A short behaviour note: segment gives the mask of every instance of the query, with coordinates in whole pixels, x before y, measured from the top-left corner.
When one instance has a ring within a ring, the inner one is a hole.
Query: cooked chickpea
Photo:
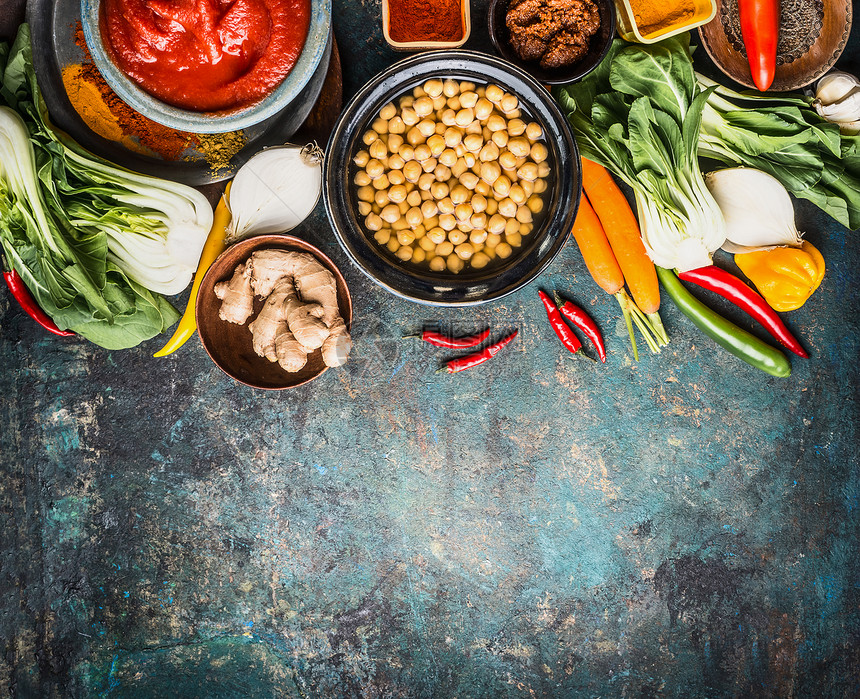
[[[524,203],[527,197],[523,188],[521,184],[515,182],[511,187],[508,195],[511,200],[516,204],[520,204]]]
[[[383,174],[376,178],[372,181],[372,185],[375,189],[380,190],[387,190],[390,185],[390,182],[387,174]]]
[[[397,232],[397,239],[400,245],[413,245],[415,238],[414,234],[410,229],[405,229]]]
[[[458,221],[469,221],[473,213],[471,205],[464,203],[460,203],[455,206],[454,214]]]
[[[441,113],[440,118],[441,122],[448,127],[452,127],[456,125],[456,113],[453,109],[447,108]]]
[[[488,234],[484,227],[473,227],[473,229],[470,233],[469,237],[469,241],[474,245],[483,245],[488,237]]]
[[[439,215],[439,225],[442,229],[450,232],[456,228],[456,218],[452,215],[454,214],[447,213]]]
[[[365,221],[365,225],[369,230],[374,231],[379,231],[383,226],[383,219],[375,213],[371,213],[366,216]],[[398,216],[399,218],[399,211]]]
[[[446,108],[447,102],[447,98],[443,95],[442,95],[432,98],[434,111],[438,114]]]
[[[444,138],[438,134],[434,134],[427,139],[426,145],[433,157],[438,157],[445,149],[445,145]]]
[[[434,249],[435,254],[440,256],[445,257],[453,253],[454,245],[450,241],[446,240],[436,246],[435,251]]]
[[[463,132],[459,128],[453,127],[447,127],[443,135],[445,145],[449,148],[454,148],[463,141]]]
[[[396,152],[389,156],[387,165],[390,169],[395,170],[401,170],[405,163],[404,159]]]
[[[361,186],[365,186],[371,183],[372,179],[368,173],[364,170],[359,170],[355,175],[353,180],[355,185]]]
[[[537,179],[534,183],[534,193],[540,194],[547,190],[547,183],[545,179]]]
[[[456,245],[454,250],[455,254],[463,260],[469,260],[473,255],[475,251],[473,246],[468,242],[463,242]]]
[[[498,256],[503,259],[509,258],[513,251],[511,245],[505,242],[501,242],[495,247],[495,251]]]
[[[459,182],[461,186],[468,190],[474,190],[480,178],[474,173],[470,171],[467,171],[462,173],[459,177]]]
[[[510,93],[506,93],[500,101],[499,105],[502,110],[507,113],[513,111],[518,108],[519,103],[517,97]]]
[[[521,235],[527,235],[531,233],[534,229],[534,223],[521,223],[519,231]]]
[[[517,211],[516,218],[519,222],[524,223],[530,223],[533,219],[532,212],[526,205],[521,205]]]
[[[429,158],[420,163],[425,173],[432,173],[435,169],[438,163],[437,158]]]
[[[497,162],[483,162],[480,167],[480,178],[491,185],[498,179],[501,174],[501,168]]]
[[[515,216],[518,206],[510,197],[501,200],[498,204],[498,213],[505,217],[511,218]]]
[[[463,140],[463,143],[469,153],[478,153],[481,149],[483,145],[483,138],[477,134],[467,134]]]
[[[535,193],[537,181],[533,182],[526,180],[520,180],[518,184],[520,184],[527,198]],[[517,202],[518,204],[523,202]]]
[[[493,114],[487,118],[486,127],[490,132],[497,132],[505,130],[507,125],[506,120],[501,115]]]
[[[389,181],[391,185],[403,185],[405,181],[405,177],[402,170],[397,169],[393,169],[388,172]]]
[[[443,91],[443,81],[436,79],[427,80],[423,85],[423,87],[425,94],[432,98],[442,95]]]
[[[388,229],[382,229],[375,232],[373,237],[375,241],[381,245],[386,245],[391,237],[391,231]]]
[[[481,269],[487,266],[491,261],[490,257],[483,252],[476,252],[472,257],[470,261],[471,266],[476,269]]]
[[[538,175],[542,178],[546,178],[550,173],[551,169],[547,161],[543,161],[538,164]]]
[[[410,94],[406,94],[399,98],[399,106],[403,109],[412,106],[415,98]]]
[[[438,200],[441,200],[447,197],[450,191],[449,186],[446,182],[435,181],[435,177],[433,182],[430,187],[430,191],[434,198]]]
[[[353,162],[359,167],[365,167],[369,161],[370,157],[368,151],[364,150],[360,150],[353,159]]]
[[[470,152],[467,152],[462,156],[466,165],[470,168],[474,166],[477,162],[477,158],[475,154]]]
[[[401,260],[405,262],[411,260],[413,255],[414,251],[412,247],[408,245],[399,247],[395,253],[396,257]]]
[[[411,260],[414,263],[420,263],[425,261],[426,257],[426,253],[421,247],[417,247],[413,249]]]
[[[414,159],[414,149],[412,145],[405,142],[398,150],[398,155],[406,162],[410,161]]]
[[[409,228],[409,225],[402,216],[398,220],[394,222],[391,226],[394,231],[399,231],[404,229]]]
[[[425,219],[434,216],[438,213],[438,207],[435,201],[428,200],[423,202],[422,202],[420,207],[422,215]]]
[[[426,117],[434,111],[432,99],[426,96],[421,96],[415,100],[412,108],[419,117]]]
[[[468,127],[474,120],[474,111],[470,108],[462,108],[456,113],[455,122],[459,127]]]
[[[474,109],[477,103],[479,98],[476,92],[471,90],[462,92],[459,96],[460,104],[464,108]]]
[[[522,243],[522,235],[518,232],[513,233],[506,233],[505,242],[509,244],[512,248],[516,248],[521,247]]]
[[[451,175],[459,179],[462,175],[468,171],[468,167],[465,162],[464,158],[459,158],[451,167]]]
[[[421,119],[412,107],[408,107],[404,108],[401,114],[401,118],[403,122],[406,127],[413,127],[418,124]]]
[[[454,254],[450,254],[446,260],[447,269],[453,273],[459,273],[465,267],[465,262],[458,255]]]
[[[460,90],[459,82],[451,79],[444,80],[442,94],[449,98],[459,94]]]
[[[494,198],[488,198],[487,201],[486,212],[488,216],[492,216],[497,213],[498,209],[498,200]]]
[[[548,158],[548,150],[546,145],[541,142],[537,142],[532,145],[529,156],[536,163],[542,163]]]
[[[419,247],[427,252],[435,251],[436,244],[430,239],[429,234],[419,239]]]
[[[525,122],[518,118],[512,118],[507,124],[507,130],[511,137],[517,137],[523,134],[526,130],[527,126]]]
[[[424,172],[419,178],[417,182],[419,189],[429,191],[432,185],[435,181],[435,177],[430,173]]]
[[[425,138],[422,134],[417,127],[413,126],[406,134],[406,140],[410,145],[414,147],[425,142]]]
[[[369,186],[362,186],[357,189],[357,197],[360,201],[373,202],[375,194],[373,187],[368,185]]]
[[[396,116],[389,121],[388,126],[389,134],[394,134],[399,135],[405,133],[407,129],[407,126],[403,119],[399,116]]]
[[[368,130],[363,134],[362,139],[363,143],[368,146],[376,140],[378,139],[378,134],[372,130]]]
[[[484,97],[477,100],[474,106],[474,110],[475,118],[482,121],[489,118],[493,111],[494,107],[490,101]]]
[[[440,256],[435,256],[430,260],[429,264],[431,271],[438,272],[444,271],[446,268],[446,259]]]
[[[395,105],[391,101],[381,108],[379,113],[379,117],[387,121],[396,115],[397,109]]]
[[[440,181],[446,181],[450,179],[452,174],[450,168],[446,165],[440,162],[437,165],[433,172],[436,179]]]
[[[423,171],[419,162],[415,160],[410,160],[403,165],[403,173],[404,177],[408,182],[417,183]]]
[[[375,132],[381,136],[388,135],[388,120],[378,118],[372,123],[371,127]]]
[[[463,231],[458,229],[454,229],[448,233],[448,240],[455,246],[459,245],[468,240],[468,234]]]
[[[383,220],[392,223],[396,222],[401,217],[401,213],[399,207],[394,204],[390,204],[384,207],[380,215]]]
[[[528,155],[532,146],[525,137],[519,136],[509,139],[507,146],[508,150],[516,156],[519,157],[524,157]]]
[[[374,200],[373,200],[375,209],[378,208],[378,212],[381,212],[382,208],[390,203],[388,192],[386,189],[375,190]]]
[[[499,147],[493,142],[491,141],[484,144],[478,154],[479,160],[484,162],[495,161],[499,159]]]
[[[516,167],[517,157],[507,149],[500,154],[499,159],[499,163],[502,168],[506,170],[510,170]]]
[[[439,200],[437,205],[441,214],[452,214],[456,206],[450,198],[451,197],[446,197]]]
[[[450,148],[446,148],[438,155],[439,162],[446,166],[451,167],[456,164],[458,160],[458,156],[454,150]]]
[[[466,134],[472,134],[479,135],[483,138],[483,128],[478,120],[475,120],[467,126],[466,126],[464,130]]]
[[[406,199],[408,194],[405,186],[401,185],[396,185],[391,187],[388,191],[388,195],[389,201],[393,203],[397,203],[404,202]]]
[[[372,211],[372,207],[370,203],[363,201],[359,201],[357,204],[358,211],[361,216],[366,216]]]
[[[487,227],[488,232],[493,233],[502,233],[504,230],[506,221],[504,217],[497,213],[492,215],[488,222]]]
[[[406,201],[410,207],[421,206],[423,201],[420,194],[420,190],[414,190],[408,193]]]
[[[514,218],[507,219],[504,233],[507,236],[514,234],[518,234],[520,229],[521,224]]]
[[[447,239],[447,232],[442,228],[437,226],[428,230],[425,236],[435,244],[433,245],[437,245],[443,242]]]
[[[494,103],[497,103],[501,101],[505,94],[503,90],[498,85],[492,84],[488,84],[485,89],[485,95],[487,99]]]
[[[451,199],[455,205],[461,204],[470,200],[472,196],[470,190],[461,184],[457,184],[450,190],[450,195]]]
[[[485,211],[487,206],[487,200],[485,196],[481,194],[477,193],[472,196],[471,203],[473,210],[478,213]]]
[[[500,149],[506,147],[509,140],[509,137],[507,132],[503,130],[492,133],[491,138],[493,143]]]
[[[407,223],[412,227],[416,227],[423,222],[424,218],[420,208],[416,207],[411,207],[405,212],[404,217]]]
[[[507,197],[511,186],[511,179],[506,175],[502,174],[493,182],[493,192],[499,197]]]
[[[538,179],[538,166],[534,163],[530,161],[526,161],[517,171],[517,174],[521,179],[533,182]]]
[[[415,127],[421,134],[425,139],[435,134],[436,130],[435,122],[429,119],[424,119],[417,123]]]

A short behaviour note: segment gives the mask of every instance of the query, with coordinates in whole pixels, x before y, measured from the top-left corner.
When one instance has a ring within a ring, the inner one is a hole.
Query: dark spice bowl
[[[547,90],[526,73],[498,58],[473,51],[449,50],[418,54],[394,64],[364,85],[346,107],[329,140],[323,178],[323,195],[327,214],[340,244],[351,261],[376,284],[401,297],[427,305],[463,306],[483,303],[500,298],[525,286],[543,271],[568,240],[581,192],[581,173],[578,149],[566,120]],[[517,96],[525,113],[542,126],[551,171],[542,220],[519,250],[501,264],[479,270],[465,270],[458,274],[435,272],[403,263],[380,248],[363,226],[363,217],[358,214],[356,189],[353,178],[357,169],[352,157],[364,146],[362,136],[377,116],[382,106],[431,78],[465,80],[481,84],[494,83]]]
[[[511,0],[491,0],[488,15],[488,30],[491,41],[498,54],[521,69],[527,72],[543,84],[556,85],[572,83],[582,78],[598,66],[605,56],[616,34],[616,10],[614,0],[592,0],[597,7],[600,15],[600,27],[595,35],[591,37],[588,52],[582,59],[566,67],[550,70],[542,68],[537,61],[523,61],[516,53],[510,43],[510,35],[506,23],[506,15]]]
[[[226,322],[219,317],[221,302],[215,295],[214,287],[218,282],[230,279],[237,265],[244,263],[256,250],[273,249],[309,253],[331,272],[337,284],[339,311],[348,329],[352,329],[352,300],[344,278],[332,261],[316,247],[296,237],[282,234],[270,234],[248,238],[230,247],[216,259],[203,278],[198,293],[195,310],[198,333],[204,348],[217,366],[230,377],[253,388],[275,390],[297,387],[318,377],[329,368],[323,362],[320,348],[310,354],[306,365],[298,372],[290,373],[254,352],[249,326],[264,304],[264,299],[254,298],[254,314],[242,325]]]

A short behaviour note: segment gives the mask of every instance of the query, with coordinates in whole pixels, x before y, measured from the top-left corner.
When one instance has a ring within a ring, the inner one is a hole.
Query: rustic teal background
[[[114,352],[46,335],[0,292],[0,437],[3,473],[0,482],[0,692],[15,697],[852,697],[860,695],[858,520],[858,238],[802,203],[797,219],[830,265],[821,290],[787,321],[811,352],[789,379],[777,380],[745,366],[702,337],[668,302],[661,311],[673,341],[666,351],[633,364],[616,304],[593,285],[574,245],[567,247],[538,284],[568,292],[590,310],[609,336],[606,367],[567,359],[544,320],[535,285],[486,308],[441,311],[413,305],[381,292],[347,264],[320,213],[300,231],[336,259],[348,279],[355,303],[355,351],[349,365],[286,394],[256,392],[232,382],[211,364],[196,339],[168,359],[152,360],[159,339],[133,351]],[[465,375],[434,375],[444,352],[399,339],[432,320],[464,333],[488,324],[500,332],[519,327],[518,341],[492,362]],[[377,2],[335,2],[335,27],[346,69],[346,95],[397,56],[383,48]],[[484,46],[485,2],[473,2],[475,46]],[[856,71],[857,32],[842,65]]]

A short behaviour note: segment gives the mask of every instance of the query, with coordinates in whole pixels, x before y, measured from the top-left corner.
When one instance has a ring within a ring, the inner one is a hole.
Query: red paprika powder
[[[390,38],[397,42],[452,42],[461,40],[465,32],[464,15],[461,0],[389,0],[388,5],[389,11],[388,30]]]

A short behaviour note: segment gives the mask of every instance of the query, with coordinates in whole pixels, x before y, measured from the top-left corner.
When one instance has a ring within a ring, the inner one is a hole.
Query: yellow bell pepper
[[[227,204],[231,183],[228,184],[215,210],[212,227],[203,248],[187,305],[174,333],[165,346],[152,356],[161,357],[169,355],[181,347],[196,332],[196,301],[200,285],[205,274],[215,260],[226,248],[225,240],[227,227],[231,219],[231,214]]]
[[[825,262],[819,251],[805,240],[800,248],[790,247],[780,247],[769,250],[735,254],[735,261],[740,269],[750,280],[774,310],[782,312],[794,310],[802,306],[820,284],[825,272]]]

